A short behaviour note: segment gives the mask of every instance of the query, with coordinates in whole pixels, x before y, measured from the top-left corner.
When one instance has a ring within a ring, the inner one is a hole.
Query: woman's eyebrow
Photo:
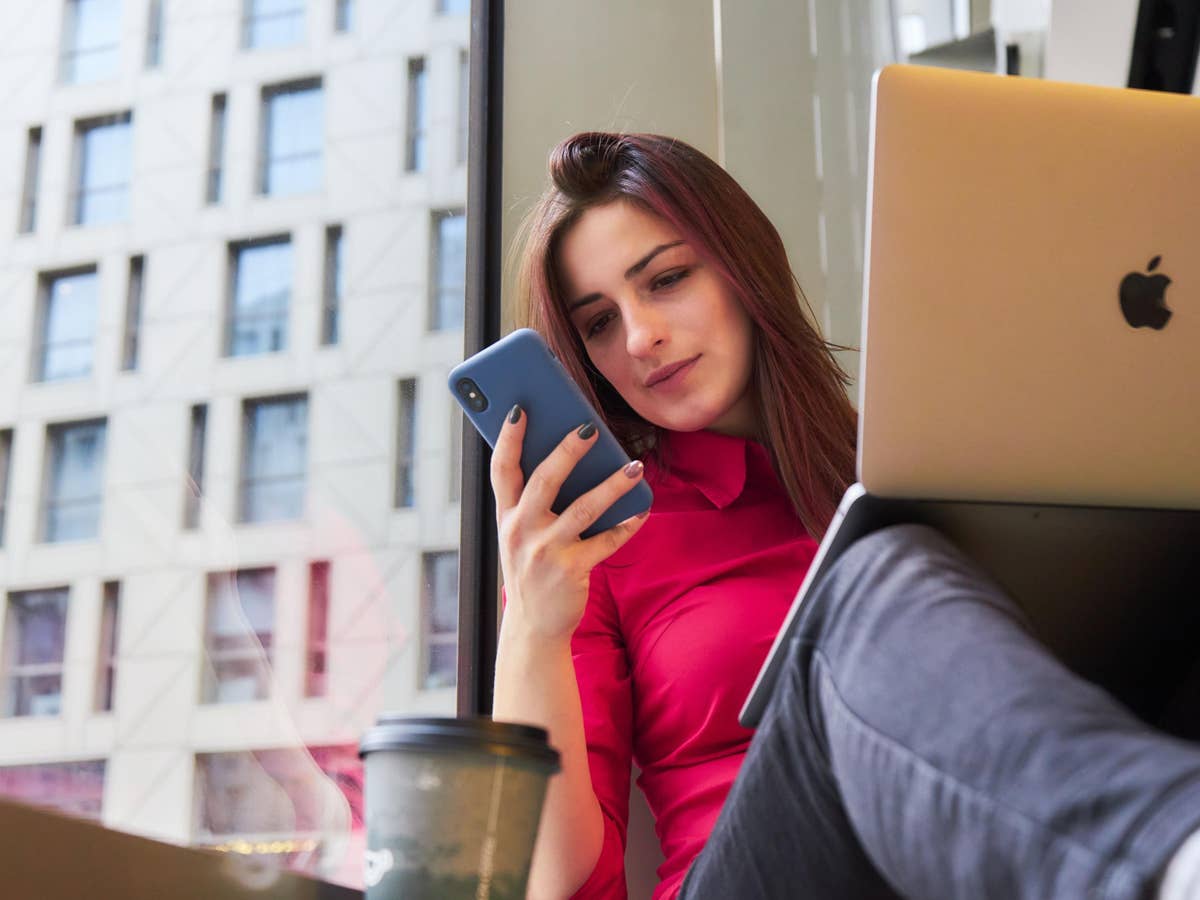
[[[684,244],[683,239],[657,246],[630,267],[624,274],[625,280],[629,280],[637,276],[656,256],[665,251]],[[568,305],[568,315],[572,314],[580,308],[600,299],[601,295],[597,293],[592,293],[578,299]]]

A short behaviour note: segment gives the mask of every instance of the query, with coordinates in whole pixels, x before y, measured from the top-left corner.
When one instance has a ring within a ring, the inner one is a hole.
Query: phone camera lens
[[[470,409],[475,412],[481,412],[487,409],[489,401],[474,381],[468,378],[463,378],[458,381],[456,386],[458,391]]]

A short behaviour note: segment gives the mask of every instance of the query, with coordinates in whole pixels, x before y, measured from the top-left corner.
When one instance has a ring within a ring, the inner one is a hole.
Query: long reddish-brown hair
[[[813,323],[812,310],[789,265],[783,241],[766,216],[735,180],[710,158],[682,141],[657,135],[588,132],[569,137],[552,150],[549,161],[550,186],[525,221],[519,279],[520,319],[541,334],[632,456],[656,446],[657,428],[639,416],[591,364],[583,343],[567,316],[558,258],[561,238],[586,210],[621,198],[666,221],[732,288],[754,324],[755,354],[751,388],[758,408],[759,438],[770,452],[778,474],[804,526],[818,539],[823,535],[846,488],[855,478],[856,415],[845,392],[849,381],[832,354],[838,348],[824,340]]]

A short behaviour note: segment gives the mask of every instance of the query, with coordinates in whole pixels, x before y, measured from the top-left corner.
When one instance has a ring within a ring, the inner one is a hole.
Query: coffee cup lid
[[[496,722],[489,718],[416,717],[399,714],[382,714],[375,725],[363,736],[359,746],[360,757],[376,751],[396,750],[461,750],[521,758],[528,762],[544,765],[553,773],[560,770],[560,754],[549,745],[547,730],[535,726]]]

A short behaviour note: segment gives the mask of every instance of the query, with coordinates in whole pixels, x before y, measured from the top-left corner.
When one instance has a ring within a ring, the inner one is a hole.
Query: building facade
[[[354,744],[381,710],[451,714],[454,705],[460,417],[444,385],[447,372],[462,356],[466,179],[468,3],[460,0],[13,0],[1,8],[0,227],[8,230],[0,261],[0,563],[0,793],[98,819],[108,826],[174,842],[276,857],[323,877],[353,884],[361,879],[361,772]]]

